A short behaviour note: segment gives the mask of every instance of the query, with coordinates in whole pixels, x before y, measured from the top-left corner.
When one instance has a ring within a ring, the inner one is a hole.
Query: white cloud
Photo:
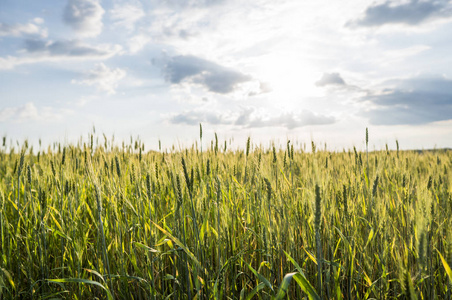
[[[132,54],[134,54],[142,50],[146,44],[150,41],[150,38],[146,35],[142,34],[138,34],[129,39],[127,45],[128,43],[129,52]]]
[[[33,22],[37,24],[42,24],[46,21],[42,18],[37,17],[33,19]]]
[[[85,37],[94,37],[98,35],[102,32],[103,25],[102,21],[102,17],[105,11],[97,0],[69,0],[65,8],[63,18],[64,22],[73,28],[80,36]]]
[[[384,54],[386,60],[392,59],[393,60],[401,60],[411,56],[414,56],[431,49],[431,47],[426,45],[415,45],[401,49],[389,50]]]
[[[141,6],[142,5],[135,5],[129,3],[121,5],[115,4],[113,9],[110,11],[111,17],[114,22],[115,26],[127,29],[129,31],[133,31],[135,27],[135,23],[137,22],[145,16],[145,14]]]
[[[0,23],[0,36],[12,36],[16,37],[23,36],[32,36],[47,37],[48,33],[46,28],[42,28],[40,25],[44,23],[44,20],[40,18],[34,18],[31,22],[24,24],[12,24]]]
[[[109,94],[115,94],[118,82],[126,76],[126,71],[122,69],[118,68],[112,69],[108,68],[105,64],[101,63],[96,64],[95,68],[86,72],[83,77],[85,78],[81,80],[72,80],[72,83],[85,85],[92,86],[96,86],[98,90],[107,92]]]
[[[29,121],[57,121],[63,119],[64,116],[73,112],[65,109],[58,109],[47,107],[37,108],[33,102],[29,102],[23,105],[14,107],[7,107],[0,110],[0,122],[6,122],[11,121],[19,123]]]

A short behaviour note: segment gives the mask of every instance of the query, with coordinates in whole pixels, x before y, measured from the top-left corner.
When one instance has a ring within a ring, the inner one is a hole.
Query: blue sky
[[[273,140],[284,145],[287,138],[299,143],[326,142],[329,149],[334,150],[364,145],[365,128],[369,126],[371,146],[381,150],[387,142],[393,149],[397,138],[403,149],[452,147],[452,15],[452,3],[448,1],[309,1],[287,0],[278,1],[200,0],[179,1],[59,0],[38,1],[0,0],[0,134],[13,141],[27,139],[35,144],[39,138],[45,143],[58,142],[75,142],[81,136],[86,136],[95,125],[96,132],[115,137],[118,142],[139,136],[149,149],[156,149],[160,139],[165,147],[189,145],[199,137],[199,122],[203,124],[206,144],[216,131],[220,139],[244,146],[248,135],[257,143]]]

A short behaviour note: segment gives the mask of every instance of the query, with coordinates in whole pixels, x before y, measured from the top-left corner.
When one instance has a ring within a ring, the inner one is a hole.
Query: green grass
[[[367,153],[356,150],[337,152],[322,151],[312,142],[312,152],[304,152],[288,142],[287,149],[255,147],[249,139],[241,152],[219,147],[216,135],[210,149],[202,151],[195,146],[179,151],[145,152],[140,140],[118,149],[105,140],[105,145],[94,145],[94,136],[84,145],[55,145],[37,153],[25,143],[18,150],[2,147],[0,154],[0,299],[165,299],[264,299],[451,299],[452,225],[452,151],[376,151]]]

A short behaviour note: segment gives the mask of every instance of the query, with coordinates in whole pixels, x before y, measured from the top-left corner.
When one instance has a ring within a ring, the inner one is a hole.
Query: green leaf
[[[313,255],[303,247],[303,249],[310,259],[317,265],[317,261],[314,255]]]
[[[77,283],[90,284],[98,286],[105,290],[109,299],[113,299],[112,295],[108,289],[98,282],[95,281],[78,278],[66,278],[62,279],[51,279],[47,280],[50,282],[59,283]]]
[[[245,300],[251,300],[253,297],[255,295],[261,290],[265,287],[265,283],[263,282],[259,283],[246,297]]]
[[[448,263],[447,262],[438,250],[437,251],[440,257],[447,274],[449,278],[452,284],[452,271]]]
[[[298,272],[293,272],[295,273],[289,273],[285,275],[282,282],[277,294],[275,298],[275,300],[282,300],[286,294],[289,287],[291,281],[294,275],[299,274]]]
[[[278,293],[277,297],[280,293],[284,283],[287,277],[288,282],[287,285],[289,284],[292,278],[294,278],[302,290],[308,295],[309,299],[321,300],[320,299],[320,298],[313,287],[306,278],[301,268],[298,264],[288,253],[284,251],[284,252],[291,263],[294,265],[298,272],[292,273],[290,273],[285,276],[281,285],[280,291],[278,291]],[[283,297],[285,293],[285,290],[284,293],[281,297]],[[276,298],[278,299],[282,299],[283,298]],[[288,276],[289,276],[290,274],[290,278]]]
[[[340,234],[341,238],[344,243],[350,254],[352,254],[352,248],[348,240],[337,227],[334,227],[339,234]]]
[[[195,263],[200,269],[203,269],[201,264],[189,249],[178,239],[172,235],[166,230],[161,227],[157,224],[155,222],[151,221],[154,225],[155,226],[170,239],[186,252],[187,254]],[[208,274],[208,271],[206,270],[203,271],[207,274]]]
[[[13,280],[10,274],[6,269],[2,268],[0,268],[5,275],[9,282],[13,288],[14,289],[15,289],[15,285]]]
[[[416,296],[412,280],[410,273],[411,272],[407,269],[405,274],[406,278],[405,276],[406,284],[409,285],[405,287],[406,289],[405,294],[406,292],[406,297],[410,299],[411,300],[417,300],[417,296]]]
[[[298,272],[302,274],[303,276],[304,274],[301,267],[299,265],[288,253],[284,251],[284,252],[286,256],[293,265],[294,265]]]
[[[154,253],[156,253],[161,252],[157,250],[147,246],[141,243],[135,241],[134,243],[138,246],[148,251]]]
[[[245,262],[245,263],[248,267],[259,280],[260,281],[262,282],[274,292],[273,288],[271,284],[264,276],[259,273],[249,264]]]
[[[54,230],[54,236],[58,236],[57,235],[70,241],[72,241],[72,239],[68,236],[59,230]]]
[[[314,300],[321,300],[320,296],[317,294],[315,290],[306,278],[305,276],[299,273],[298,273],[293,276],[293,277],[296,281],[302,290],[308,295],[309,299]]]
[[[102,275],[96,271],[95,270],[87,269],[85,268],[84,270],[95,275],[99,278],[105,283],[105,281]]]
[[[367,248],[368,245],[371,241],[374,235],[374,231],[372,227],[371,230],[369,233],[369,235],[366,243],[364,247],[364,249]]]

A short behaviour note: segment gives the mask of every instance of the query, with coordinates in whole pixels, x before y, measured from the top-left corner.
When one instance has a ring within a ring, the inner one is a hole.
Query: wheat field
[[[283,146],[262,147],[249,139],[242,149],[230,149],[216,135],[206,150],[197,144],[185,149],[170,148],[147,152],[140,139],[119,145],[92,132],[88,139],[66,145],[55,143],[45,149],[35,150],[26,143],[8,146],[4,137],[1,151],[0,174],[0,299],[373,299],[451,299],[452,275],[452,152],[444,150],[428,151],[403,151],[395,150],[367,151],[368,137],[366,133],[366,150],[351,149],[335,152],[323,150],[313,142],[304,148],[289,141]],[[203,145],[202,127],[198,144]]]

